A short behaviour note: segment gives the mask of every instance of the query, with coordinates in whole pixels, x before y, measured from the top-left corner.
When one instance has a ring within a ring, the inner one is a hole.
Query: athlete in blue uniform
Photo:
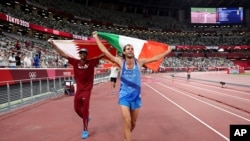
[[[141,107],[141,95],[140,97],[141,91],[141,77],[139,66],[137,61],[135,59],[135,64],[133,68],[129,69],[126,66],[126,61],[124,60],[122,65],[121,78],[121,85],[119,93],[119,105],[123,105],[127,107],[129,107],[129,109],[134,110]]]
[[[169,48],[164,52],[152,58],[148,59],[140,59],[136,60],[134,56],[134,50],[132,45],[130,44],[125,45],[123,49],[123,58],[120,58],[112,55],[101,42],[98,36],[96,31],[92,33],[95,39],[99,48],[101,51],[121,68],[121,77],[120,81],[121,84],[119,94],[119,100],[118,102],[120,106],[122,114],[124,127],[123,126],[124,132],[125,141],[131,141],[131,133],[135,126],[141,104],[141,73],[140,69],[143,65],[147,63],[156,61],[167,55],[167,54],[171,52],[171,48]]]

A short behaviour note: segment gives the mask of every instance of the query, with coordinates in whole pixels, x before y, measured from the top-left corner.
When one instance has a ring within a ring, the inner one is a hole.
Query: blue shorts
[[[138,99],[134,101],[131,101],[131,102],[124,100],[126,99],[119,99],[118,104],[124,106],[128,107],[130,110],[134,110],[141,107],[141,102],[142,104],[141,99]]]

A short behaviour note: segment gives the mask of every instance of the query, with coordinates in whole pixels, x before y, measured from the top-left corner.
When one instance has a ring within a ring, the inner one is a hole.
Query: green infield
[[[250,72],[246,73],[241,74],[243,75],[249,75],[250,77]]]
[[[216,9],[214,8],[191,8],[191,12],[204,12],[215,13],[216,11]]]
[[[239,75],[246,76],[250,76],[250,72],[244,72],[246,73],[237,74]]]

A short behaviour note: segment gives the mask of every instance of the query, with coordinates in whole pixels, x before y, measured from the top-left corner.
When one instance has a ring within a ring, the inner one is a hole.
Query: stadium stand
[[[190,24],[188,10],[192,6],[214,7],[223,6],[244,6],[249,16],[250,4],[249,0],[241,0],[241,2],[234,0],[229,1],[225,0],[216,1],[212,0],[185,1],[181,0],[118,0],[54,0],[49,2],[44,0],[0,0],[0,68],[7,74],[12,74],[0,78],[0,88],[3,94],[0,98],[0,113],[42,100],[52,97],[57,97],[68,89],[63,85],[65,81],[74,81],[70,67],[64,59],[48,44],[47,40],[51,38],[56,39],[88,39],[91,35],[92,31],[100,31],[114,33],[147,40],[153,40],[169,44],[173,51],[163,60],[158,72],[186,72],[189,67],[194,71],[215,71],[228,70],[228,73],[240,73],[250,69],[250,19],[246,20],[244,24],[216,25],[196,25]],[[102,60],[96,70],[94,82],[96,84],[107,81],[109,73],[108,69],[100,69],[106,62]],[[21,54],[21,69],[9,69],[9,58],[12,53]],[[33,62],[33,57],[39,55],[40,66],[39,70],[43,77],[38,77],[38,71],[34,69]],[[154,71],[147,69],[142,69],[143,73],[151,73]],[[18,79],[22,76],[22,80]]]
[[[46,41],[49,38],[59,39],[88,38],[93,30],[109,32],[144,39],[150,39],[166,43],[173,47],[173,51],[169,56],[173,60],[177,61],[170,64],[168,58],[163,62],[162,67],[199,67],[196,70],[210,70],[207,68],[212,66],[223,67],[229,67],[236,64],[249,69],[250,67],[249,58],[250,54],[249,21],[243,24],[237,25],[232,25],[214,26],[210,25],[204,26],[194,26],[188,23],[186,17],[182,21],[178,20],[178,15],[173,14],[193,5],[193,2],[178,5],[178,1],[171,1],[167,3],[163,1],[152,1],[148,0],[143,3],[140,1],[133,2],[128,0],[119,2],[111,1],[83,1],[57,0],[50,2],[39,0],[9,0],[11,1],[2,0],[0,8],[3,15],[8,15],[10,20],[1,22],[1,31],[2,35],[1,44],[1,54],[10,54],[10,52],[17,52],[15,44],[20,43],[21,53],[28,52],[32,58],[37,53],[41,54],[41,67],[63,67],[63,61],[53,49],[52,51]],[[226,5],[245,6],[249,14],[249,1],[243,0],[240,4],[233,1],[230,3],[223,1],[217,4],[212,1],[207,2],[201,0],[194,6],[217,6]],[[6,57],[2,57],[0,65],[7,68]],[[23,21],[23,24],[13,23],[13,19],[19,19]],[[183,63],[180,59],[187,60],[193,60],[193,62],[187,62]],[[60,35],[60,33],[68,33],[73,36],[68,36]],[[25,26],[27,22],[32,24],[33,28]],[[156,7],[160,7],[158,11],[153,8],[153,3]],[[145,9],[138,8],[142,5],[146,5]],[[218,49],[223,49],[223,52],[219,52]],[[48,32],[43,31],[44,27]],[[52,34],[59,31],[59,34]],[[201,65],[208,61],[209,63]],[[126,2],[126,6],[122,5]],[[52,32],[48,31],[52,28]],[[217,59],[218,57],[224,59]],[[224,62],[219,64],[217,62]]]

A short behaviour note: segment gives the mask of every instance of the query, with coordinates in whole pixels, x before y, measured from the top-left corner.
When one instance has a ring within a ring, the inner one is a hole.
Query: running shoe
[[[83,131],[82,134],[82,139],[87,139],[88,137],[88,131]]]

